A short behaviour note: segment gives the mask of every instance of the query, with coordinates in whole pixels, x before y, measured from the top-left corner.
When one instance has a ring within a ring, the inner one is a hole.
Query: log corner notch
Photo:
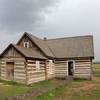
[[[45,60],[45,80],[48,80],[48,76],[47,69],[47,60]]]

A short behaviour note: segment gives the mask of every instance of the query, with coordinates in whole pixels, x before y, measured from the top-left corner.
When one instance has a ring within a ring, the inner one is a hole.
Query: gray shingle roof
[[[24,57],[33,58],[45,59],[47,58],[42,55],[44,54],[42,54],[36,50],[34,48],[34,50],[31,48],[27,48],[15,45],[13,45],[16,49],[22,53],[24,53],[22,54],[26,56]]]
[[[56,57],[57,58],[66,58],[81,57],[94,57],[94,53],[93,42],[93,36],[89,35],[90,36],[84,36],[72,37],[66,38],[52,39],[48,40],[47,42],[52,51]]]
[[[19,46],[12,44],[11,44],[2,52],[1,56],[11,47],[13,47],[22,55],[27,58],[31,58],[42,59],[48,59],[44,56],[42,55],[44,54],[42,54],[34,49],[34,50],[31,48],[27,48]]]
[[[24,33],[28,35],[26,36],[29,36],[34,43],[41,49],[41,51],[43,51],[44,54],[41,53],[43,52],[39,53],[41,52],[34,50],[31,48],[26,48],[16,45],[11,45],[14,47],[21,53],[26,57],[33,58],[45,59],[49,57],[58,58],[67,58],[82,57],[90,57],[94,58],[94,54],[93,41],[93,36],[90,35],[86,36],[71,37],[67,38],[63,38],[53,39],[45,40],[45,41],[32,35],[33,34]],[[6,48],[1,55],[3,55],[3,54],[6,50],[8,48]]]
[[[36,43],[36,44],[47,56],[51,57],[55,57],[48,46],[48,44],[43,40],[39,38],[38,38],[35,36],[31,34],[28,34],[31,38],[34,43]]]

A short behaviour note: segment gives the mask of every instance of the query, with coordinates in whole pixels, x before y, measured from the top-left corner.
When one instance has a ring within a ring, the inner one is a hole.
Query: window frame
[[[36,61],[36,72],[40,72],[40,61]]]
[[[29,48],[29,42],[24,42],[24,44],[23,44],[25,48]]]
[[[53,74],[53,60],[49,60],[49,69],[50,67],[49,72],[51,74]]]

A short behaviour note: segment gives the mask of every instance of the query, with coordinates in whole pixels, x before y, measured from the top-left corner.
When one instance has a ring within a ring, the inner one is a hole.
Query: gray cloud
[[[0,49],[3,48],[3,49],[11,42],[17,41],[18,40],[20,35],[19,32],[27,31],[32,33],[36,33],[36,35],[42,37],[46,36],[49,38],[61,37],[68,36],[72,36],[83,35],[92,34],[94,35],[94,39],[95,55],[96,60],[100,61],[100,42],[100,27],[99,29],[100,23],[100,0],[0,0],[0,33],[1,35],[2,33],[2,37],[0,40]],[[12,34],[3,34],[4,33],[14,33],[14,35]],[[55,5],[58,4],[58,5],[56,8]],[[49,13],[47,13],[51,11],[53,12]],[[17,40],[16,38],[17,36]]]
[[[41,25],[41,21],[45,20],[44,19],[44,16],[45,12],[49,11],[49,8],[55,4],[56,2],[56,0],[51,1],[53,0],[0,0],[0,30],[5,32],[5,31],[9,33],[24,31],[31,31],[33,30],[40,25]]]
[[[48,14],[46,22],[43,27],[42,25],[39,31],[42,32],[46,33],[42,35],[46,35],[46,36],[54,38],[55,37],[74,36],[81,35],[89,35],[89,34],[94,36],[94,42],[95,56],[95,60],[99,60],[100,62],[100,27],[99,29],[100,25],[100,0],[60,0],[60,5],[58,9],[52,13]],[[38,34],[38,31],[37,32]]]

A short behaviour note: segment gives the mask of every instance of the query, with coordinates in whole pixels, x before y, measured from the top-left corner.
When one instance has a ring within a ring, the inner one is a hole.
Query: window
[[[24,42],[24,47],[29,48],[29,42]]]
[[[49,60],[49,66],[51,75],[53,72],[53,61],[51,60]]]
[[[36,61],[36,71],[39,72],[40,70],[40,62],[38,61]]]

